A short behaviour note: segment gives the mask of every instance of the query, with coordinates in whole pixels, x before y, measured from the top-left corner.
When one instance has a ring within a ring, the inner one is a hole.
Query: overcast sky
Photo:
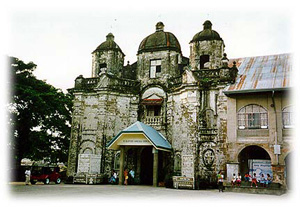
[[[141,5],[140,1],[125,1],[121,4],[116,2],[101,4],[92,4],[93,1],[85,1],[84,6],[79,4],[62,4],[61,8],[51,4],[45,5],[33,4],[29,5],[9,4],[7,13],[8,39],[7,55],[17,57],[26,62],[32,61],[38,65],[34,75],[63,90],[73,87],[75,78],[81,74],[85,77],[91,77],[91,52],[106,39],[106,35],[110,32],[114,34],[116,42],[126,55],[124,65],[129,60],[131,64],[136,61],[136,55],[140,42],[147,36],[155,31],[155,24],[161,20],[165,25],[165,31],[172,32],[180,42],[182,50],[184,56],[189,57],[189,42],[195,34],[201,31],[205,20],[210,20],[213,25],[213,30],[217,31],[225,42],[225,51],[229,58],[268,55],[293,52],[293,17],[289,7],[283,9],[279,6],[273,7],[267,5],[256,7],[254,2],[248,5],[238,5],[234,1],[230,4],[202,4],[196,1],[181,1],[179,6],[176,0],[164,3],[157,1],[147,1],[149,5]]]

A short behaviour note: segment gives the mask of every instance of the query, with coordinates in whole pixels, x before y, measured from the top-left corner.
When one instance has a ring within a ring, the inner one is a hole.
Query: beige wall
[[[277,164],[276,156],[274,155],[274,151],[273,146],[276,142],[275,140],[276,124],[276,116],[274,110],[272,99],[272,93],[270,92],[268,93],[244,94],[238,94],[229,96],[227,101],[228,105],[227,120],[227,135],[228,157],[228,162],[238,162],[238,156],[241,151],[246,147],[252,145],[256,145],[261,147],[265,149],[269,154],[271,158],[272,164]],[[291,150],[290,145],[292,138],[292,129],[283,129],[282,114],[282,110],[284,107],[292,105],[290,97],[288,95],[281,92],[275,92],[274,100],[276,109],[277,119],[277,143],[281,146],[281,155],[279,155],[279,164],[284,165],[284,159]],[[256,104],[260,105],[265,108],[268,112],[268,129],[246,129],[242,130],[238,129],[237,116],[238,111],[243,107],[250,104]]]

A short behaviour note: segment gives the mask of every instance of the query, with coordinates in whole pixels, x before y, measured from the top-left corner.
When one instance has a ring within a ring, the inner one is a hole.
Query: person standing
[[[25,184],[28,185],[29,185],[30,181],[31,172],[30,169],[26,169],[25,174]]]
[[[130,180],[129,184],[134,184],[134,181],[135,173],[133,169],[132,168],[129,172],[130,177],[129,175]]]
[[[253,186],[252,187],[253,183],[255,184],[256,188],[258,187],[257,184],[257,180],[256,173],[254,173],[252,178],[251,185],[251,189]]]
[[[224,174],[223,176],[222,171],[219,171],[218,175],[217,173],[218,184],[219,192],[223,192],[223,186]]]
[[[128,169],[126,168],[124,172],[124,178],[125,182],[124,180],[124,185],[128,185],[128,177],[129,179],[128,174]]]

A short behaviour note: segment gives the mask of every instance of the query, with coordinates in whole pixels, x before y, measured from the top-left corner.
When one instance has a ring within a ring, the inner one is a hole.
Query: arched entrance
[[[261,167],[265,167],[267,169],[263,169],[265,172],[271,172],[271,159],[267,151],[265,150],[261,147],[254,145],[253,145],[245,147],[238,155],[239,167],[239,172],[240,172],[242,176],[251,171],[256,171],[256,173],[258,173],[262,171],[262,169],[257,169],[261,166]]]
[[[124,174],[120,172],[124,172],[125,168],[132,167],[136,166],[137,170],[137,175],[139,175],[141,185],[142,184],[153,184],[153,186],[157,186],[159,181],[158,179],[165,176],[163,173],[160,177],[159,170],[164,162],[158,159],[164,157],[159,155],[160,151],[165,151],[169,153],[172,149],[171,145],[164,136],[153,128],[141,122],[137,121],[135,123],[123,130],[107,144],[107,148],[114,150],[120,150],[120,165],[119,184],[122,185],[124,181]],[[136,151],[132,148],[142,148],[141,157],[137,157]],[[125,158],[127,153],[127,161]],[[128,151],[126,154],[126,149]]]
[[[152,185],[153,183],[153,160],[152,147],[146,147],[142,150],[141,157],[141,167],[140,180],[141,184],[146,185]]]

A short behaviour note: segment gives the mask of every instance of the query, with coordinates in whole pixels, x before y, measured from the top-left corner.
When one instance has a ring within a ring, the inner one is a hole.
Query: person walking
[[[219,173],[217,175],[218,184],[219,192],[223,192],[223,186],[224,174],[223,176],[222,171],[219,171]]]
[[[26,169],[25,174],[25,184],[28,185],[29,185],[30,181],[31,172],[30,169]]]

